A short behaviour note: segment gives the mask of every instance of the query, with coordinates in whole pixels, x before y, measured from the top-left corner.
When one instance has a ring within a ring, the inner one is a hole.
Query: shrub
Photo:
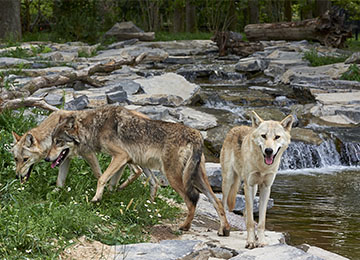
[[[356,81],[360,81],[360,68],[355,64],[351,64],[346,72],[344,72],[340,78],[340,79],[345,80]]]
[[[331,56],[323,56],[319,55],[315,49],[312,49],[312,50],[305,52],[304,55],[303,59],[306,60],[308,60],[310,62],[310,66],[320,66],[337,63],[343,62],[349,57],[345,55],[339,57]]]

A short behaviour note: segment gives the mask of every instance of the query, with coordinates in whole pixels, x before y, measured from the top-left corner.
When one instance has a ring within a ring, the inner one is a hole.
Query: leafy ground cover
[[[148,239],[147,230],[152,226],[164,220],[174,220],[178,215],[180,210],[169,205],[165,200],[158,197],[154,202],[150,201],[149,188],[146,181],[138,179],[124,190],[115,192],[105,191],[103,199],[100,203],[93,204],[90,201],[96,190],[96,180],[93,176],[89,167],[82,159],[74,159],[71,163],[70,170],[64,189],[55,189],[57,169],[51,169],[49,163],[41,162],[36,165],[28,182],[24,184],[20,184],[19,180],[15,179],[15,163],[10,151],[12,142],[11,130],[21,134],[37,124],[34,116],[25,116],[24,110],[20,111],[4,112],[0,115],[0,244],[0,259],[57,259],[59,254],[67,247],[74,243],[75,239],[82,236],[99,241],[106,244],[125,244],[145,241]],[[165,196],[180,200],[178,195],[170,188],[159,190]],[[107,167],[110,157],[103,155],[99,155],[99,160],[103,170]]]

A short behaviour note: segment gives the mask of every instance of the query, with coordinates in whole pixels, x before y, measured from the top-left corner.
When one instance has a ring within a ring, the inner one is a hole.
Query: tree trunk
[[[21,30],[20,7],[20,0],[0,0],[0,39],[4,39],[8,38],[18,40],[22,39],[21,38]]]
[[[182,2],[176,1],[174,4],[173,24],[173,29],[175,33],[182,32],[184,31],[184,13],[183,11],[184,9],[181,3]]]
[[[303,5],[301,7],[300,12],[301,20],[304,20],[313,18],[312,11],[313,11],[313,7],[312,4],[313,0],[305,0]]]
[[[190,32],[192,33],[196,31],[196,11],[195,6],[192,1],[193,0],[186,0],[186,32]]]
[[[267,40],[291,40],[295,41],[302,40],[312,40],[319,41],[320,43],[325,45],[339,48],[344,47],[346,39],[351,37],[351,29],[345,25],[345,14],[338,9],[333,8],[332,10],[327,12],[320,17],[297,22],[290,22],[259,24],[251,24],[246,26],[244,30],[248,40],[252,41]]]
[[[258,0],[249,0],[248,6],[249,8],[249,23],[251,24],[255,24],[259,23],[259,9]]]
[[[315,3],[315,7],[314,11],[315,17],[317,17],[323,15],[326,11],[331,9],[331,2],[328,0],[316,0]]]
[[[227,29],[228,30],[232,31],[236,31],[237,23],[236,8],[235,4],[235,0],[230,0],[229,3],[228,15],[229,19],[229,25]]]
[[[292,21],[292,9],[291,4],[292,6],[291,0],[285,0],[284,3],[284,15],[285,21],[290,22]]]

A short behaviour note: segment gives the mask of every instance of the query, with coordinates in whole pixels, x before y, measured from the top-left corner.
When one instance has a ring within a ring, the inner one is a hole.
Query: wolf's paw
[[[218,232],[217,233],[218,236],[230,236],[230,228],[220,228]]]
[[[101,202],[100,201],[101,199],[95,197],[90,201],[93,203]]]
[[[252,249],[256,248],[257,246],[256,242],[254,241],[247,241],[245,245],[245,248]]]
[[[190,225],[181,225],[179,228],[180,231],[188,231],[190,229]]]

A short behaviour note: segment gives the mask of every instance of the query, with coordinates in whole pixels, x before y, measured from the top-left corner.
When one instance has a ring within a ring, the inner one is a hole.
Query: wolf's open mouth
[[[28,181],[29,178],[33,167],[33,163],[29,168],[29,169],[26,175],[24,176],[20,176],[20,181],[22,184]]]
[[[264,155],[264,158],[265,164],[270,165],[272,165],[276,156],[278,153],[281,147],[280,146],[275,154],[268,155]]]
[[[61,164],[64,160],[68,154],[69,152],[69,148],[67,148],[63,150],[57,158],[51,165],[51,168],[53,168]]]

